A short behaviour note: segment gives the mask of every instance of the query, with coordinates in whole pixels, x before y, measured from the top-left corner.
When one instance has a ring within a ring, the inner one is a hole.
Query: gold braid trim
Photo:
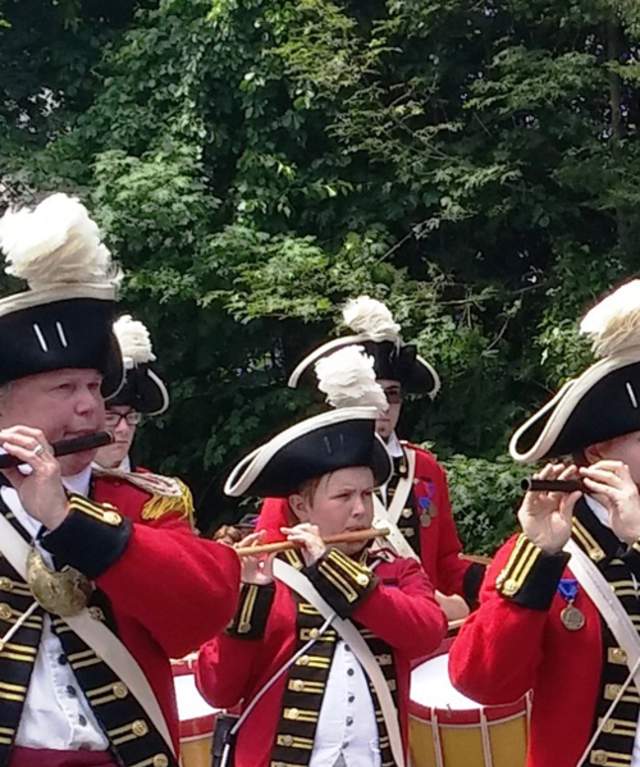
[[[180,517],[188,519],[191,526],[194,527],[194,506],[192,494],[187,485],[179,479],[175,478],[180,490],[180,495],[172,496],[155,494],[144,504],[141,515],[142,519],[149,520],[153,520],[158,519],[164,515],[170,513],[178,514]]]

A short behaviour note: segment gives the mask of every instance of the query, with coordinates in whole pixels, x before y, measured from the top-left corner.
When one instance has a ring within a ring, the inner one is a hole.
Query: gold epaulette
[[[151,520],[157,519],[168,513],[178,514],[181,517],[188,519],[192,527],[194,526],[194,506],[192,493],[187,485],[178,478],[172,478],[178,486],[179,490],[179,495],[167,495],[154,493],[150,499],[144,505],[141,514],[142,519]]]
[[[145,471],[126,471],[118,469],[108,469],[94,465],[93,472],[96,476],[110,478],[124,481],[148,493],[152,496],[144,505],[141,514],[142,519],[149,520],[157,519],[168,513],[172,513],[188,519],[192,527],[194,526],[194,506],[192,494],[187,485],[176,477],[170,477]]]

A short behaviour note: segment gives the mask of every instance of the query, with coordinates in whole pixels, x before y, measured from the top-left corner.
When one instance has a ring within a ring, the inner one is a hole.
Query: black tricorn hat
[[[158,415],[166,411],[170,402],[168,390],[152,364],[156,359],[152,349],[149,332],[143,323],[134,319],[129,315],[123,315],[114,324],[113,329],[120,346],[125,372],[125,382],[117,394],[108,401],[108,406],[128,406],[137,411],[149,415]]]
[[[305,420],[285,430],[241,460],[232,471],[225,484],[224,493],[229,496],[256,495],[262,497],[287,497],[295,492],[306,481],[343,468],[358,467],[362,466],[372,468],[375,486],[383,484],[389,479],[392,471],[392,463],[383,441],[375,432],[375,421],[378,411],[373,407],[351,407],[330,411]]]
[[[63,194],[54,194],[32,210],[7,211],[0,221],[0,247],[7,259],[6,273],[27,281],[30,289],[0,299],[0,385],[27,376],[66,368],[95,369],[103,374],[102,390],[105,397],[113,394],[122,386],[123,368],[119,347],[112,330],[120,272],[112,263],[109,252],[101,242],[97,225],[89,218],[87,211],[78,201]]]
[[[380,302],[367,296],[361,296],[347,303],[343,311],[344,322],[357,334],[335,339],[322,345],[313,351],[299,363],[290,376],[288,384],[291,388],[295,388],[304,380],[311,386],[314,378],[309,374],[318,360],[345,347],[355,345],[363,346],[368,354],[373,357],[376,379],[398,380],[405,391],[415,393],[426,393],[433,400],[440,388],[440,379],[434,368],[417,353],[417,347],[413,344],[404,344],[400,336],[400,326],[396,323],[387,307]]]
[[[530,463],[543,459],[559,457],[579,452],[592,445],[640,430],[640,280],[635,280],[624,285],[595,306],[581,322],[581,332],[592,336],[594,353],[601,358],[579,376],[566,382],[556,395],[514,433],[509,446],[511,456],[520,463]]]

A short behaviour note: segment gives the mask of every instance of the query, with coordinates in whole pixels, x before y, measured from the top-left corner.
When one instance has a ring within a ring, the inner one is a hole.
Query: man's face
[[[140,414],[128,406],[112,406],[107,409],[106,416],[106,426],[113,438],[113,443],[99,449],[95,460],[104,468],[117,468],[128,454],[132,444],[140,418]]]
[[[0,427],[4,428],[16,425],[23,425],[40,429],[50,443],[94,433],[104,429],[104,403],[101,393],[102,376],[98,371],[69,368],[28,376],[12,382],[6,394],[0,401]],[[92,462],[96,450],[89,450],[58,458],[63,476],[70,476],[80,472]]]
[[[599,460],[615,460],[623,462],[628,466],[632,478],[636,485],[640,486],[640,431],[636,431],[631,433],[606,441],[590,447],[585,450],[585,454],[589,463],[594,463]]]
[[[373,492],[374,482],[373,473],[369,467],[352,467],[343,469],[324,475],[320,480],[313,494],[306,494],[292,497],[302,500],[298,503],[289,501],[299,521],[317,525],[322,538],[348,531],[371,528],[373,517]],[[336,547],[347,554],[353,554],[363,548],[363,542],[362,543],[340,544]]]
[[[376,420],[376,431],[383,440],[388,440],[391,435],[395,430],[400,416],[402,404],[402,389],[399,381],[384,379],[378,379],[378,383],[383,389],[389,405],[388,409],[384,415],[380,415]]]

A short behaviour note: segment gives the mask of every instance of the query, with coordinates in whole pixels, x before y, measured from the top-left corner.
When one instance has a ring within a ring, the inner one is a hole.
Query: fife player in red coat
[[[403,764],[406,744],[410,662],[436,649],[447,627],[424,570],[413,560],[402,559],[387,550],[372,552],[361,542],[326,546],[322,537],[370,527],[373,516],[372,494],[374,486],[387,479],[391,468],[388,454],[374,430],[375,408],[348,407],[298,423],[246,458],[232,474],[226,488],[230,494],[264,494],[286,497],[299,522],[283,532],[301,546],[301,554],[289,552],[288,561],[307,578],[337,615],[351,620],[375,657],[394,702],[393,728],[382,714],[380,700],[367,681],[355,648],[347,644],[310,602],[272,575],[273,555],[243,559],[243,587],[236,617],[227,631],[201,648],[196,679],[202,693],[214,706],[232,706],[243,700],[250,713],[240,727],[235,748],[234,767],[263,767],[288,764],[318,766],[342,764],[372,767]],[[256,533],[244,541],[244,545],[260,541],[264,533]],[[272,679],[273,685],[254,702],[258,692]],[[397,735],[398,752],[393,754],[393,733]]]
[[[571,767],[591,765],[640,766],[640,695],[634,677],[632,654],[639,648],[626,645],[617,627],[621,616],[631,624],[634,638],[640,625],[640,494],[640,349],[638,342],[640,307],[640,281],[633,281],[602,301],[583,319],[582,330],[592,336],[599,361],[562,388],[556,396],[516,432],[510,444],[511,455],[521,463],[569,456],[564,463],[548,464],[536,477],[543,480],[581,478],[583,492],[528,492],[518,513],[523,532],[500,549],[482,585],[479,609],[467,620],[450,650],[450,679],[465,694],[486,705],[516,700],[531,688],[533,696],[527,767]],[[592,570],[600,577],[607,603],[619,611],[610,623],[599,610],[585,574]]]
[[[51,444],[104,430],[104,398],[118,390],[123,380],[122,355],[112,331],[118,278],[96,226],[78,200],[54,194],[32,211],[8,212],[0,222],[0,243],[9,263],[7,272],[28,282],[29,289],[0,301],[0,445],[21,465],[3,470],[0,499],[0,765],[11,767],[178,767],[177,721],[169,657],[180,657],[221,629],[233,615],[241,566],[231,548],[196,538],[180,498],[146,492],[123,478],[95,476],[91,464],[96,450],[86,450],[55,459]]]
[[[463,618],[475,604],[485,567],[461,558],[462,548],[457,532],[450,503],[446,473],[433,454],[420,447],[398,439],[396,432],[404,395],[408,393],[425,393],[433,399],[441,386],[438,375],[431,365],[417,354],[416,345],[403,343],[399,333],[400,328],[384,305],[366,296],[362,296],[346,304],[343,314],[344,322],[357,334],[338,338],[321,346],[306,357],[294,370],[288,384],[293,387],[310,382],[313,366],[328,355],[355,345],[360,346],[373,358],[376,378],[383,389],[389,404],[387,411],[376,422],[377,432],[384,440],[393,459],[394,471],[391,479],[379,492],[380,500],[387,509],[387,517],[397,530],[391,543],[402,557],[414,557],[421,563],[437,591],[437,597],[450,620]],[[261,510],[257,528],[267,530],[270,537],[276,539],[282,526],[287,524],[288,514],[286,499],[266,499]],[[345,383],[349,377],[349,371],[345,369]]]

